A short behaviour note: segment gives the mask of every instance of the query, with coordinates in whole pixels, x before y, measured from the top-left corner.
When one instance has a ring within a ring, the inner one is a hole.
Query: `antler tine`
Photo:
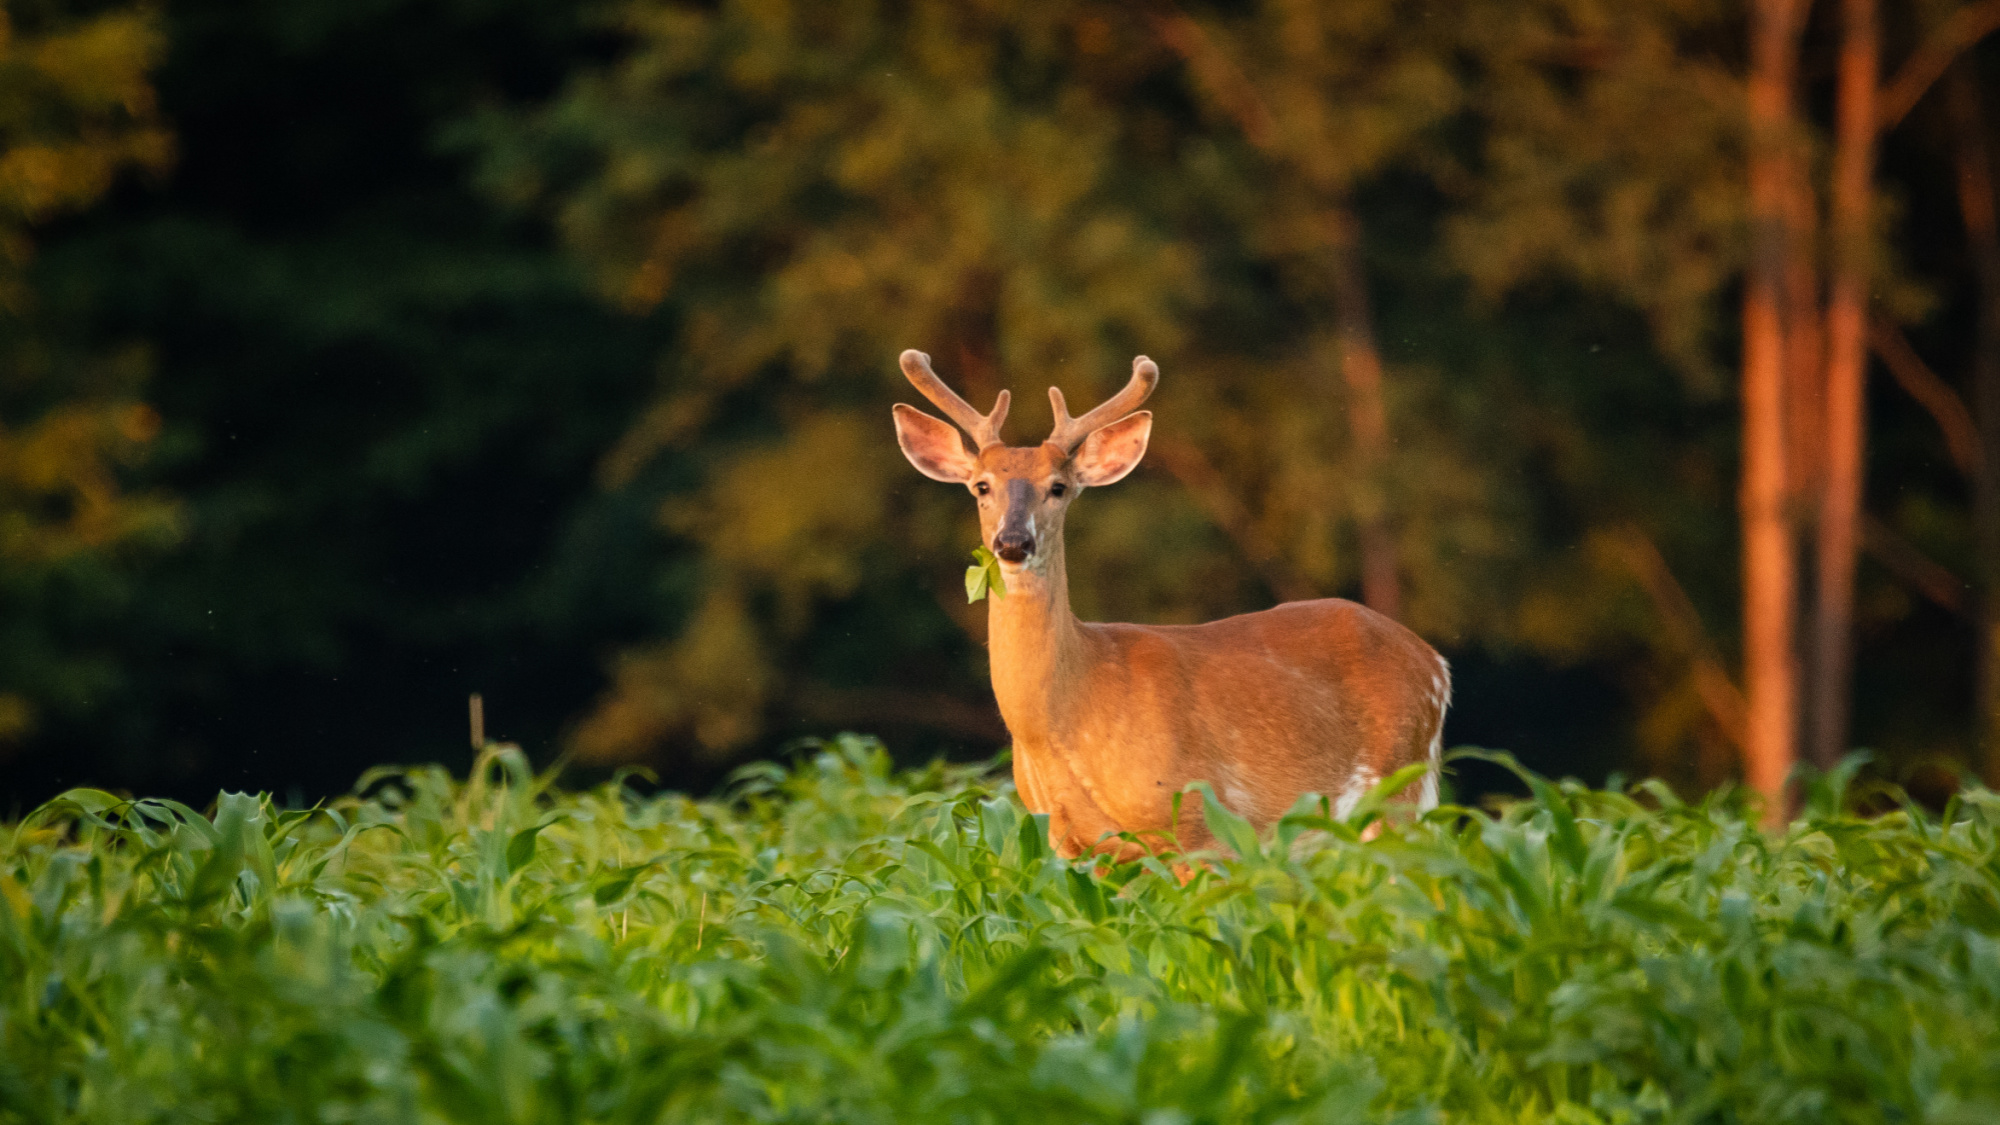
[[[1059,388],[1051,387],[1049,392],[1055,418],[1055,426],[1047,442],[1061,448],[1065,454],[1072,453],[1090,433],[1134,412],[1151,394],[1158,382],[1159,372],[1156,364],[1142,354],[1133,360],[1133,374],[1125,387],[1113,397],[1079,418],[1071,418],[1067,412],[1064,398]]]
[[[909,381],[930,401],[971,437],[976,447],[980,449],[1001,443],[1000,432],[1009,409],[1010,395],[1007,390],[1000,390],[991,414],[982,415],[941,380],[931,368],[928,355],[913,348],[900,353],[900,366]]]

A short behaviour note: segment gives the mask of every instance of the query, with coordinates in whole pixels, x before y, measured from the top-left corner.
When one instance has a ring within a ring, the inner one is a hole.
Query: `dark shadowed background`
[[[1740,321],[1752,235],[1746,5],[1692,0],[1372,0],[1227,4],[296,0],[290,3],[6,1],[0,36],[0,792],[14,810],[79,784],[207,801],[220,787],[317,800],[382,762],[468,762],[466,694],[483,692],[489,733],[592,772],[634,763],[695,791],[801,737],[865,730],[908,759],[989,756],[1005,743],[984,677],[983,614],[959,589],[977,524],[963,492],[919,478],[896,453],[888,405],[913,400],[893,357],[918,346],[979,406],[1011,387],[1014,442],[1040,440],[1050,383],[1081,408],[1119,386],[1136,352],[1161,362],[1155,446],[1135,477],[1082,501],[1068,550],[1079,611],[1104,620],[1195,621],[1302,596],[1367,596],[1435,642],[1457,669],[1449,741],[1504,748],[1557,775],[1656,774],[1694,790],[1736,777],[1743,733]],[[2000,258],[1992,236],[1990,6],[1924,1],[1880,13],[1883,88],[1943,58],[1874,154],[1866,245],[1829,227],[1843,27],[1838,4],[1814,6],[1796,38],[1796,112],[1785,133],[1806,202],[1790,260],[1815,311],[1843,260],[1865,261],[1874,329],[1845,745],[1873,748],[1886,772],[1993,767],[1996,560],[1980,538],[2000,516],[2000,379],[1977,362],[2000,346]],[[1821,514],[1808,495],[1819,435],[1800,427],[1794,484],[1803,575]],[[1802,418],[1825,399],[1809,377],[1791,387]],[[1800,630],[1806,701],[1824,687]]]

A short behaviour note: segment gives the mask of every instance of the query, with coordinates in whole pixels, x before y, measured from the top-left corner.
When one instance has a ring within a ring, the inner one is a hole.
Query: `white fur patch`
[[[1438,670],[1433,679],[1432,698],[1437,725],[1428,749],[1428,768],[1420,782],[1418,810],[1422,812],[1435,808],[1439,801],[1443,728],[1445,715],[1451,701],[1451,687],[1448,661],[1440,655],[1438,659]]]
[[[1428,768],[1421,779],[1417,807],[1419,812],[1426,812],[1437,807],[1439,802],[1442,732],[1441,728],[1432,740],[1428,752]]]
[[[1374,771],[1361,767],[1355,771],[1336,799],[1334,805],[1334,815],[1339,818],[1344,818],[1351,814],[1364,796],[1381,780]]]

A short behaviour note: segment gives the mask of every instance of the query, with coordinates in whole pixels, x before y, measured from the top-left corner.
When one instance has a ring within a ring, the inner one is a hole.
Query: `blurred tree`
[[[130,550],[169,541],[176,532],[176,507],[160,494],[129,489],[125,473],[152,446],[160,417],[137,393],[150,365],[144,348],[130,347],[108,353],[65,348],[50,338],[29,275],[35,226],[95,203],[127,169],[161,171],[172,153],[169,134],[159,119],[150,77],[164,47],[154,6],[10,2],[0,9],[0,761],[12,755],[47,710],[80,711],[107,676],[105,657],[52,636],[48,622],[95,591],[118,587]]]
[[[8,369],[28,397],[0,404],[10,437],[56,402],[137,403],[129,381],[151,366],[157,441],[142,410],[85,433],[123,504],[152,490],[180,498],[181,549],[149,560],[92,547],[9,595],[0,677],[79,668],[6,777],[22,793],[89,779],[204,796],[218,784],[338,791],[367,763],[462,753],[463,692],[485,690],[497,733],[547,747],[594,697],[570,744],[596,762],[649,757],[695,788],[739,756],[840,725],[885,732],[908,754],[1000,740],[979,649],[984,616],[955,590],[974,524],[964,499],[914,476],[896,456],[884,407],[908,395],[892,356],[914,344],[976,400],[1013,388],[1017,441],[1038,438],[1040,383],[1059,382],[1078,405],[1113,387],[1140,350],[1166,371],[1149,463],[1072,522],[1077,606],[1093,617],[1189,621],[1329,592],[1369,597],[1449,648],[1461,675],[1453,737],[1574,747],[1546,768],[1602,776],[1635,744],[1646,768],[1697,785],[1731,776],[1748,719],[1725,629],[1741,596],[1734,318],[1723,314],[1749,259],[1745,5],[1724,0],[1452,0],[1414,4],[771,3],[634,0],[593,8],[509,0],[266,5],[178,0],[156,84],[181,148],[171,177],[35,229],[33,347]],[[1925,414],[1877,395],[1860,539],[1888,570],[1859,572],[1858,733],[1901,761],[1962,744],[1963,647],[1948,616],[2000,601],[1956,581],[1981,569],[1974,514]],[[1987,140],[1983,126],[1944,129],[1934,104],[1882,139],[1895,179],[1871,207],[1877,351],[1973,364],[1971,262],[1936,250],[1938,214],[1977,233],[1979,211],[1948,160]],[[1840,23],[1807,24],[1792,144],[1816,186],[1839,160],[1823,143]],[[1848,251],[1816,234],[1790,246],[1779,311],[1821,326],[1822,281]],[[1963,9],[1942,3],[1883,13],[1891,92]],[[1929,321],[1882,241],[1900,193],[1916,191],[1904,222],[1929,225],[1921,273],[1945,298]],[[1891,365],[1972,452],[1988,415],[1916,364]],[[1792,375],[1780,408],[1822,385]],[[1845,213],[1811,199],[1812,231]]]
[[[1177,10],[1154,11],[1152,20],[1161,38],[1186,59],[1200,89],[1237,127],[1262,159],[1265,184],[1248,231],[1259,254],[1273,266],[1300,309],[1326,315],[1307,329],[1315,354],[1293,361],[1327,406],[1310,414],[1331,419],[1331,403],[1344,399],[1354,461],[1347,470],[1359,539],[1363,601],[1384,614],[1401,617],[1402,597],[1390,481],[1391,424],[1364,257],[1365,232],[1353,201],[1357,187],[1403,161],[1457,109],[1461,94],[1454,69],[1449,14],[1392,3],[1325,5],[1299,0],[1276,0],[1205,20]],[[1320,439],[1288,453],[1310,465],[1334,442]],[[1311,377],[1327,367],[1339,371],[1339,382]]]
[[[150,77],[163,48],[155,5],[145,3],[116,6],[46,0],[10,0],[0,11],[0,307],[19,315],[31,301],[22,274],[33,252],[28,228],[63,212],[85,207],[102,197],[118,174],[132,166],[160,170],[171,156],[171,138],[159,119]]]
[[[613,454],[606,472],[622,482],[658,452],[698,441],[707,448],[701,486],[662,507],[663,525],[700,554],[702,598],[677,638],[622,657],[614,690],[577,736],[587,760],[621,760],[673,739],[724,753],[760,732],[776,700],[852,722],[892,722],[924,697],[854,689],[890,680],[934,690],[963,680],[905,663],[906,677],[885,674],[907,643],[837,645],[829,635],[853,630],[833,606],[855,606],[873,640],[933,636],[946,619],[974,633],[982,616],[951,605],[954,578],[937,565],[973,543],[967,506],[912,479],[896,454],[883,411],[901,379],[884,357],[907,345],[927,346],[972,398],[991,401],[1005,371],[1046,373],[1083,403],[1143,345],[1171,365],[1195,291],[1195,253],[1160,230],[1160,209],[1174,193],[1174,122],[1134,94],[1157,77],[1158,61],[1120,41],[1134,29],[1106,5],[723,4],[713,8],[637,2],[614,9],[632,45],[614,68],[584,76],[491,159],[490,182],[512,199],[555,198],[559,225],[622,305],[676,308],[683,335],[654,403]],[[1163,566],[1130,566],[1118,602],[1199,609],[1230,598],[1210,556],[1197,552]],[[1094,524],[1126,562],[1193,515],[1140,485],[1130,506]],[[925,561],[942,613],[904,624],[865,621],[870,613],[908,614],[893,595]],[[855,658],[811,666],[800,640],[813,632]],[[989,741],[999,728],[984,708],[949,726]]]
[[[545,748],[602,686],[600,648],[658,633],[673,621],[674,587],[657,573],[658,539],[632,496],[596,489],[593,468],[641,399],[669,326],[606,308],[541,225],[499,215],[472,191],[454,124],[485,103],[545,94],[570,67],[607,49],[574,7],[513,0],[263,5],[224,0],[183,0],[166,9],[158,111],[174,124],[180,150],[170,177],[116,191],[103,205],[47,230],[33,274],[49,348],[82,348],[97,341],[144,341],[161,434],[138,480],[181,499],[181,545],[110,582],[73,579],[67,602],[33,590],[33,611],[6,624],[93,654],[96,677],[64,716],[51,715],[5,774],[19,800],[74,782],[108,783],[206,800],[221,785],[314,795],[343,791],[371,763],[465,754],[465,693],[484,690],[494,734]]]
[[[974,653],[940,627],[947,618],[976,640],[983,620],[956,596],[957,560],[975,540],[969,505],[907,473],[877,410],[907,392],[888,357],[910,344],[935,349],[946,376],[986,403],[1009,373],[1023,395],[1044,372],[1082,403],[1072,371],[1104,388],[1141,349],[1162,361],[1161,424],[1148,458],[1177,488],[1140,478],[1091,499],[1073,528],[1079,606],[1099,616],[1191,620],[1360,587],[1439,640],[1557,656],[1627,658],[1657,627],[1629,614],[1630,579],[1602,580],[1603,562],[1551,563],[1624,524],[1574,524],[1580,493],[1620,520],[1655,493],[1671,442],[1636,437],[1611,489],[1588,427],[1633,425],[1658,371],[1575,314],[1516,310],[1512,327],[1467,306],[1432,249],[1441,199],[1428,181],[1451,178],[1458,91],[1452,19],[1355,4],[1336,14],[1298,3],[1165,14],[1103,5],[689,6],[645,0],[616,8],[630,51],[524,117],[492,119],[491,190],[547,208],[617,301],[676,309],[686,329],[654,404],[607,464],[615,481],[663,450],[703,459],[704,479],[662,504],[662,522],[701,558],[702,601],[676,636],[622,657],[615,687],[577,738],[585,757],[608,762],[693,744],[724,755],[784,716],[837,714],[870,725],[919,713],[966,736],[996,737]],[[1521,391],[1524,375],[1571,386],[1618,355],[1588,422]],[[1710,501],[1694,494],[1683,512],[1699,525]],[[874,645],[848,643],[859,619]],[[958,692],[983,700],[973,720]]]
[[[1748,784],[1764,796],[1766,825],[1782,823],[1791,813],[1784,786],[1797,753],[1799,690],[1795,648],[1798,592],[1796,502],[1806,492],[1813,449],[1799,423],[1810,416],[1810,367],[1817,351],[1816,294],[1801,276],[1809,269],[1810,217],[1800,213],[1801,201],[1809,197],[1798,151],[1796,92],[1799,50],[1807,8],[1805,0],[1752,0],[1746,103],[1748,124],[1749,261],[1744,285],[1742,386],[1744,450],[1740,504],[1743,531],[1745,731],[1744,770]]]
[[[1944,107],[1948,126],[1942,147],[1948,149],[1956,189],[1953,195],[1967,245],[1971,322],[1968,394],[1963,395],[1930,371],[1893,322],[1879,316],[1870,331],[1872,344],[1896,380],[1922,402],[1939,425],[1971,495],[1969,527],[1973,624],[1975,636],[1974,733],[1987,783],[2000,786],[2000,223],[1993,182],[1991,127],[1986,112],[1976,45],[2000,27],[2000,3],[1962,4],[1933,0],[1920,6],[1916,45],[1881,92],[1877,126],[1885,132],[1896,127],[1943,77]],[[1930,563],[1898,538],[1900,551],[1927,564],[1942,589],[1954,592],[1967,584],[1948,570]]]
[[[1498,303],[1566,281],[1623,302],[1644,315],[1659,354],[1679,373],[1680,394],[1711,413],[1723,400],[1725,383],[1717,360],[1718,296],[1741,265],[1744,223],[1742,85],[1714,46],[1731,40],[1728,6],[1675,0],[1615,5],[1551,0],[1527,3],[1473,3],[1457,28],[1474,63],[1476,143],[1462,178],[1464,206],[1450,221],[1448,253],[1486,299]],[[1646,496],[1642,478],[1600,494],[1599,581],[1636,582],[1653,603],[1653,621],[1634,625],[1668,640],[1657,649],[1667,689],[1658,693],[1647,739],[1654,769],[1692,734],[1709,748],[1696,778],[1707,785],[1722,780],[1750,716],[1722,657],[1710,644],[1697,602],[1681,591],[1687,579],[1700,589],[1725,588],[1712,513]],[[1728,467],[1709,450],[1696,471],[1711,482]],[[1711,485],[1686,497],[1711,506],[1726,497]],[[1699,560],[1697,573],[1667,560]]]
[[[1732,6],[1666,1],[1611,9],[1590,3],[1498,4],[1474,34],[1514,36],[1513,66],[1491,77],[1489,163],[1479,176],[1484,201],[1460,227],[1460,257],[1485,286],[1505,289],[1551,265],[1589,284],[1607,284],[1649,315],[1662,346],[1692,377],[1707,383],[1721,298],[1737,269],[1743,269],[1742,482],[1745,712],[1740,732],[1749,778],[1782,813],[1779,791],[1802,740],[1823,767],[1846,746],[1855,558],[1861,536],[1866,296],[1906,314],[1918,304],[1883,244],[1875,199],[1876,73],[1880,51],[1872,5],[1851,0],[1838,21],[1837,141],[1824,181],[1817,170],[1821,134],[1802,105],[1800,70],[1809,5],[1788,0],[1755,0],[1742,27]],[[1816,565],[1803,582],[1797,566],[1800,536],[1813,544]],[[1733,41],[1747,44],[1741,77],[1732,69]],[[1645,128],[1642,116],[1675,120],[1673,130]],[[1709,706],[1712,717],[1728,727],[1730,706]]]
[[[1976,601],[1975,714],[1982,755],[1982,773],[1988,785],[2000,788],[2000,202],[1996,201],[1986,101],[1968,60],[1956,66],[1950,82],[1950,106],[1959,208],[1970,249],[1975,309],[1970,383],[1975,411],[1967,411],[1962,397],[1930,373],[1898,333],[1885,323],[1876,325],[1876,343],[1892,371],[1909,374],[1912,384],[1924,387],[1954,449],[1956,461],[1972,487]]]
[[[1872,232],[1874,214],[1878,123],[1876,104],[1881,51],[1877,0],[1842,0],[1834,149],[1830,168],[1824,386],[1824,461],[1818,498],[1810,651],[1812,662],[1805,757],[1821,769],[1831,769],[1847,751],[1851,709],[1855,572],[1859,548],[1866,433],[1865,380],[1868,357],[1866,324],[1874,278]]]

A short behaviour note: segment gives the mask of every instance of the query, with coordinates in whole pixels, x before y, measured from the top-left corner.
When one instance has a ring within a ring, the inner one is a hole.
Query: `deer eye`
[[[990,490],[990,486],[988,482],[982,480],[976,483],[975,488],[978,495],[983,497],[989,494]]]
[[[1053,483],[1050,487],[1050,496],[1053,498],[1059,498],[1065,494],[1067,485],[1059,481]]]

